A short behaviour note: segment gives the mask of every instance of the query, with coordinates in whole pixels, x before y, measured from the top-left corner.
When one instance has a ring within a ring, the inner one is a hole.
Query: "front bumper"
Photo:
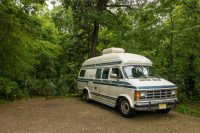
[[[164,100],[156,100],[142,101],[136,102],[134,106],[134,109],[140,111],[146,111],[155,110],[159,110],[160,108],[159,109],[159,104],[166,104],[166,109],[169,108],[175,108],[176,106],[179,102],[179,100],[177,99],[166,99]]]

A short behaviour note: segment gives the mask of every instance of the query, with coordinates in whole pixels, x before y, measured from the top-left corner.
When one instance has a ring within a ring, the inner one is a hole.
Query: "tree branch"
[[[118,5],[114,4],[116,5],[106,5],[106,7],[124,7],[132,9],[133,8],[129,5]]]
[[[115,19],[117,22],[119,26],[120,24],[117,16],[109,10],[104,10],[106,11],[112,15]]]

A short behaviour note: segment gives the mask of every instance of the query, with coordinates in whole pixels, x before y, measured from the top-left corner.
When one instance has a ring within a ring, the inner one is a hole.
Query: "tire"
[[[84,91],[83,96],[84,100],[89,103],[90,102],[89,95],[88,91]]]
[[[157,113],[166,114],[170,112],[171,108],[166,109],[156,110]]]
[[[129,102],[126,98],[121,98],[119,102],[119,110],[122,116],[128,118],[132,117],[135,113],[135,110],[132,109]]]

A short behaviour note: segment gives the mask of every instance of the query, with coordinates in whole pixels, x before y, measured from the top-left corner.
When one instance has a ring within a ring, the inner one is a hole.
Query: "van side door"
[[[91,90],[94,90],[90,93],[93,95],[93,98],[98,99],[99,95],[99,89],[101,86],[100,82],[101,84],[101,82],[102,68],[97,68],[99,69],[96,69],[95,77],[93,81],[93,89]]]
[[[108,79],[110,68],[100,68],[98,69],[97,69],[94,82],[94,93],[93,93],[96,97],[99,100],[103,102],[106,100],[106,97],[108,93],[107,91],[108,87]]]
[[[110,104],[110,97],[108,96],[109,92],[109,89],[111,84],[109,80],[108,81],[109,78],[110,68],[104,68],[102,72],[102,78],[101,85],[99,87],[99,96],[100,100],[101,100],[106,104]]]

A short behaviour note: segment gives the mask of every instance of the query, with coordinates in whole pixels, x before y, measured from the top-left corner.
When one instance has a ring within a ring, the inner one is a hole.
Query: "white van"
[[[162,78],[151,75],[152,63],[150,60],[143,56],[129,53],[125,53],[124,49],[120,48],[109,48],[104,50],[103,51],[103,55],[98,57],[91,58],[87,60],[82,64],[77,81],[77,87],[80,93],[82,93],[86,101],[94,100],[113,107],[119,107],[120,113],[125,117],[130,117],[134,115],[136,111],[155,110],[160,113],[167,113],[172,109],[170,108],[175,108],[178,101],[177,96],[177,87],[172,83]]]

